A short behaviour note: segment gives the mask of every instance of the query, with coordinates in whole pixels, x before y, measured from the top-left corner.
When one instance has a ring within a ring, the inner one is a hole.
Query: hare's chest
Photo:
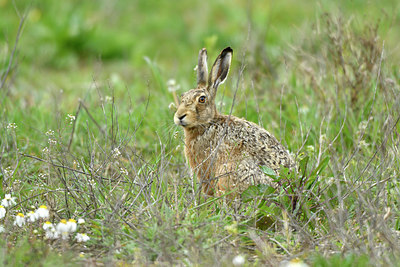
[[[185,145],[185,154],[192,168],[201,165],[205,165],[209,164],[211,160],[215,161],[218,157],[219,151],[223,150],[225,146],[224,136],[219,135],[217,131],[216,131],[211,127],[201,135],[199,135],[194,138],[190,138],[190,136],[186,136]]]

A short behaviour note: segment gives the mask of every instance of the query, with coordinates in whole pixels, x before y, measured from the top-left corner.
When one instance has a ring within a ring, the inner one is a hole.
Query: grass
[[[243,255],[246,266],[277,265],[283,261],[298,258],[312,266],[345,266],[396,265],[399,258],[399,122],[400,115],[399,94],[399,6],[396,1],[321,1],[315,4],[291,1],[243,1],[225,2],[183,1],[175,3],[156,1],[79,3],[46,1],[20,3],[1,0],[0,72],[4,85],[0,90],[0,199],[11,193],[17,201],[0,221],[5,227],[0,243],[1,265],[79,265],[102,263],[109,265],[231,265],[234,257]],[[293,152],[300,169],[298,174],[287,173],[275,178],[282,186],[277,190],[264,186],[252,186],[243,194],[240,202],[233,202],[228,198],[205,198],[183,157],[183,132],[173,124],[173,112],[168,106],[174,100],[165,83],[173,77],[181,87],[180,93],[194,85],[197,51],[206,46],[212,59],[227,45],[234,47],[234,59],[229,79],[219,90],[217,101],[221,112],[229,113],[234,100],[233,114],[263,125]],[[19,227],[12,225],[17,212],[27,213],[44,204],[50,209],[50,221],[56,224],[63,218],[85,218],[86,224],[78,226],[78,232],[86,232],[91,239],[83,244],[73,240],[46,240],[42,220]],[[23,14],[27,14],[10,69],[9,62],[17,37],[17,29]],[[237,80],[239,85],[236,99],[234,90]],[[244,65],[243,76],[238,70]]]

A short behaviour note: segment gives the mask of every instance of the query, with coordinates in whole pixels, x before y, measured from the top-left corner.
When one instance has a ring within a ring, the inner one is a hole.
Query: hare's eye
[[[204,96],[200,96],[202,97],[199,97],[198,101],[201,103],[205,103],[206,99],[206,97]]]

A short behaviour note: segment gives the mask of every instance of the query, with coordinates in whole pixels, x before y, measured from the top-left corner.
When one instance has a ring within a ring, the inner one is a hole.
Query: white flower
[[[175,111],[177,110],[177,108],[175,104],[176,103],[171,102],[168,107],[170,109],[168,110]]]
[[[78,233],[75,238],[77,241],[78,242],[88,242],[86,241],[90,240],[90,237],[85,233]]]
[[[15,217],[14,225],[16,225],[20,227],[22,227],[25,223],[25,218],[24,214],[20,213],[18,213]]]
[[[0,233],[2,233],[6,230],[5,229],[3,225],[0,225]]]
[[[68,231],[67,221],[64,219],[63,219],[57,224],[56,229],[59,233],[65,232],[69,232]]]
[[[66,120],[69,120],[69,124],[73,124],[73,120],[74,122],[76,118],[74,115],[68,114],[67,115]]]
[[[1,205],[0,206],[0,219],[4,218],[6,213],[6,209]]]
[[[47,207],[48,206],[42,205],[36,210],[36,216],[37,214],[38,218],[42,218],[45,219],[49,218],[49,211]]]
[[[46,231],[53,229],[54,229],[54,226],[51,222],[47,221],[43,224],[43,229]]]
[[[45,236],[48,239],[55,239],[59,238],[60,234],[58,233],[54,227],[50,228],[46,231]]]
[[[57,232],[61,235],[62,239],[64,240],[68,239],[69,230],[69,226],[67,224],[67,220],[63,219],[57,224],[56,228]]]
[[[47,136],[53,136],[54,135],[54,131],[50,129],[44,134]]]
[[[29,219],[26,219],[30,222],[34,222],[38,219],[38,215],[33,211],[31,211],[27,214],[27,218]]]
[[[177,82],[173,79],[169,79],[167,82],[168,91],[170,92],[174,92],[180,89],[180,85],[176,83]]]
[[[77,225],[76,220],[72,219],[69,219],[67,223],[68,231],[68,232],[72,233],[76,231],[77,229]]]
[[[300,259],[296,258],[294,259],[293,259],[289,261],[285,260],[280,263],[280,266],[283,267],[307,267],[309,266]]]
[[[14,123],[10,123],[7,125],[7,129],[16,129],[17,127],[18,126]]]
[[[46,232],[45,233],[45,237],[48,239],[57,239],[59,237],[59,233],[56,230],[54,226],[51,222],[47,221],[43,224],[43,228]]]
[[[15,197],[11,197],[11,194],[5,194],[5,198],[2,200],[1,205],[5,207],[8,207],[16,204],[15,199]]]
[[[121,167],[120,170],[121,174],[126,175],[126,176],[130,174],[129,173],[126,169]]]
[[[234,257],[232,261],[233,265],[236,266],[240,266],[244,264],[245,263],[245,259],[242,255],[238,255]]]
[[[84,224],[85,222],[86,221],[82,218],[79,218],[77,222],[79,224]]]
[[[118,158],[121,154],[121,153],[118,148],[114,148],[112,152],[113,159],[114,158]]]

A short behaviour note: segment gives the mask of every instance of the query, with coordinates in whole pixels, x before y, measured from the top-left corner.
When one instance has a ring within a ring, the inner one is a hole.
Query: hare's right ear
[[[215,96],[217,89],[220,84],[224,83],[227,77],[230,68],[233,51],[230,47],[226,47],[228,48],[223,49],[219,56],[217,58],[213,66],[212,67],[210,74],[208,86],[208,90],[210,91],[211,95]]]
[[[207,62],[207,50],[204,48],[200,50],[198,59],[197,72],[197,84],[198,88],[205,87],[207,86],[208,71]]]

